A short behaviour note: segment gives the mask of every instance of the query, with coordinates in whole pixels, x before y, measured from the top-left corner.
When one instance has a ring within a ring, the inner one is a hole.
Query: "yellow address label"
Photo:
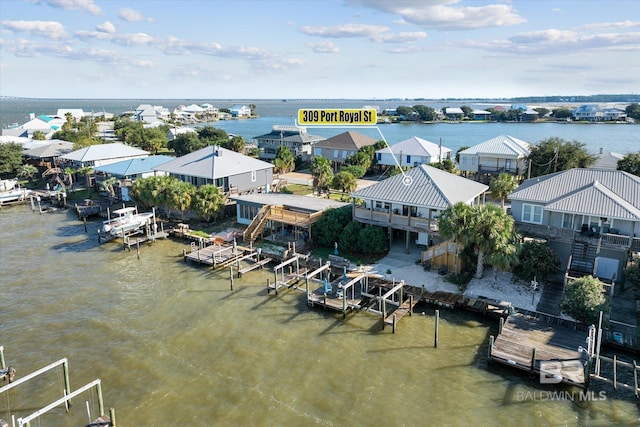
[[[377,115],[376,110],[372,109],[299,109],[298,114],[298,123],[302,125],[377,125]]]

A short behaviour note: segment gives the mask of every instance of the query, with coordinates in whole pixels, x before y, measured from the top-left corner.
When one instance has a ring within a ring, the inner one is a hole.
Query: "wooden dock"
[[[490,336],[488,359],[533,373],[539,373],[544,362],[554,362],[556,367],[566,362],[574,367],[584,359],[583,355],[578,349],[586,345],[587,333],[558,326],[543,324],[531,318],[519,314],[508,316],[494,342]],[[571,375],[562,377],[562,382],[583,387],[585,383],[585,371],[577,372],[573,371]]]
[[[245,255],[247,251],[251,251],[252,249],[237,245],[223,245],[215,244],[197,249],[195,244],[192,243],[191,248],[191,252],[187,253],[185,250],[184,257],[185,261],[190,261],[211,266],[215,269],[225,267],[236,262]]]

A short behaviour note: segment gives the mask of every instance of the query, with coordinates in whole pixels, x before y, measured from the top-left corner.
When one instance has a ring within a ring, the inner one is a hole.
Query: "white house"
[[[231,107],[230,110],[233,117],[250,117],[251,115],[251,109],[249,106],[236,104]]]
[[[515,175],[524,175],[527,167],[527,159],[531,152],[531,144],[516,138],[509,136],[501,135],[473,146],[459,153],[459,161],[458,168],[460,171],[477,174],[498,174],[502,172],[506,172]]]
[[[139,158],[144,158],[149,156],[149,152],[138,148],[119,143],[111,143],[109,144],[98,144],[89,146],[69,153],[60,157],[60,159],[77,168],[86,167],[94,167],[106,165],[130,159]]]
[[[451,158],[451,149],[415,136],[376,151],[376,157],[379,165],[411,167],[417,166],[423,164],[438,163],[443,160]]]

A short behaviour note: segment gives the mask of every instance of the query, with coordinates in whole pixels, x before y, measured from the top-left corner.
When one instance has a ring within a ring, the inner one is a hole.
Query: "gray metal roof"
[[[74,151],[63,156],[61,158],[74,161],[85,162],[108,159],[112,159],[128,157],[141,157],[149,154],[149,152],[138,148],[119,143],[111,143],[107,144],[99,144],[93,145]]]
[[[191,176],[209,179],[214,179],[237,175],[247,172],[273,168],[272,164],[214,145],[206,147],[173,160],[153,168],[155,170],[164,171],[174,174]]]
[[[458,202],[470,203],[473,199],[487,190],[488,186],[427,165],[421,165],[411,169],[403,174],[396,175],[381,182],[351,193],[352,197],[371,200],[378,200],[393,203],[399,203],[414,206],[438,209],[444,209]]]
[[[368,136],[352,131],[347,131],[319,142],[315,144],[315,147],[333,149],[342,149],[357,150],[362,147],[373,145],[377,142],[377,140]]]
[[[437,157],[440,153],[441,148],[443,155],[452,151],[451,149],[421,138],[416,136],[414,136],[382,149],[375,152],[384,154],[388,153],[420,156]]]
[[[282,193],[258,193],[252,194],[236,196],[231,196],[230,199],[265,205],[276,205],[312,212],[319,212],[324,211],[330,208],[339,208],[350,204],[330,199]]]
[[[43,158],[58,157],[73,150],[73,143],[68,141],[60,140],[54,139],[56,140],[48,140],[49,144],[44,145],[33,148],[28,150],[23,153],[26,156],[36,158]]]
[[[580,169],[576,168],[527,180],[508,197],[513,201],[519,201],[543,204],[547,210],[586,214],[610,218],[631,219],[640,220],[640,178],[623,171],[600,169]]]
[[[460,152],[460,154],[491,155],[495,155],[515,157],[515,158],[528,157],[531,151],[531,144],[516,138],[506,135],[501,135],[473,146]]]

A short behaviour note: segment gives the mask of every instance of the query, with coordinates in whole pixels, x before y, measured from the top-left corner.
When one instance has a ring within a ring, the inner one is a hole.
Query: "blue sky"
[[[232,98],[485,98],[542,95],[583,95],[607,93],[637,93],[640,89],[640,3],[636,0],[510,0],[279,0],[175,0],[1,0],[0,5],[0,96],[84,98],[192,98],[209,99]]]

